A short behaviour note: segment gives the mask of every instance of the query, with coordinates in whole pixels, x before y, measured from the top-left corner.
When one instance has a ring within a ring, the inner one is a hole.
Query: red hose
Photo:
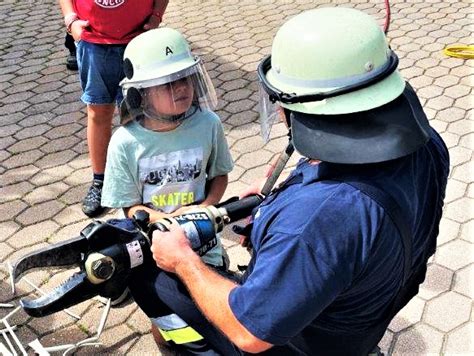
[[[384,26],[383,29],[383,30],[386,35],[389,29],[391,15],[390,8],[389,0],[384,0],[386,13]]]

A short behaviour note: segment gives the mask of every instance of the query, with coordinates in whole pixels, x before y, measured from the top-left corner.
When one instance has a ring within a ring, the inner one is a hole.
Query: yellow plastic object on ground
[[[448,56],[465,59],[473,59],[474,57],[474,45],[466,45],[456,44],[454,45],[450,45],[446,47],[443,51],[444,54]]]

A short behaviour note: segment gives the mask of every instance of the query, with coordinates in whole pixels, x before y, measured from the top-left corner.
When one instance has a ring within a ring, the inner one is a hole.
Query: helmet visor
[[[205,110],[213,110],[217,104],[217,100],[214,87],[204,67],[199,63],[192,67],[165,77],[154,79],[140,85],[138,91],[138,101],[131,98],[126,102],[131,104],[146,116],[153,119],[175,120],[181,117],[193,106]],[[133,87],[124,90],[129,95],[133,91]]]
[[[260,85],[259,90],[259,105],[260,117],[261,135],[265,144],[269,141],[272,127],[275,123],[279,122],[282,108],[277,103],[272,101],[262,85]]]
[[[154,86],[143,89],[141,93],[142,105],[143,112],[147,117],[155,119],[166,119],[179,116],[186,112],[191,106],[194,100],[194,88],[193,83],[190,77],[185,77],[172,82]]]

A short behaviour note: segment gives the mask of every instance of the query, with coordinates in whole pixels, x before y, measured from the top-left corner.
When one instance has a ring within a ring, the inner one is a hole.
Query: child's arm
[[[204,201],[199,204],[203,206],[212,205],[216,205],[221,199],[227,187],[228,183],[228,175],[227,174],[223,175],[217,176],[208,182],[208,193]]]
[[[150,208],[143,205],[136,205],[131,207],[123,208],[124,213],[127,218],[132,218],[135,213],[139,210],[143,210],[149,213],[150,221],[150,222],[154,222],[160,219],[171,216],[170,214],[164,213]]]

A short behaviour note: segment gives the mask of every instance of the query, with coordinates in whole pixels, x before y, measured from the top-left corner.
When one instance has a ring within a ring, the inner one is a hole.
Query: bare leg
[[[102,105],[88,105],[87,108],[88,119],[87,130],[87,135],[90,159],[93,173],[103,174],[105,170],[106,157],[107,153],[107,148],[111,137],[112,125],[112,121],[115,108],[115,104],[106,104]]]
[[[108,145],[111,137],[112,125],[112,121],[115,107],[114,104],[106,104],[104,105],[88,105],[87,110],[88,116],[87,135],[89,151],[92,169],[94,174],[103,174],[105,170],[106,158]],[[87,216],[92,217],[98,216],[105,210],[101,205],[101,198],[103,181],[98,179],[94,179],[82,203],[82,210]]]

